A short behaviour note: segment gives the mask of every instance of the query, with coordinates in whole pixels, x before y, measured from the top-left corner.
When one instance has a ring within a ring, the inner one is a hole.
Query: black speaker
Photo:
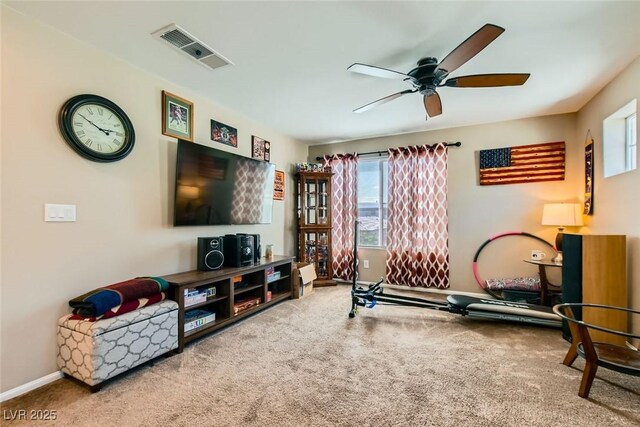
[[[253,243],[254,263],[260,263],[261,253],[260,234],[257,234],[237,233],[238,236],[249,236],[253,239]]]
[[[224,262],[226,266],[233,267],[240,267],[254,265],[253,237],[249,235],[229,235],[224,235],[224,252],[225,258]]]
[[[198,266],[198,270],[203,271],[208,271],[220,269],[224,264],[223,237],[199,237],[198,240],[197,252]]]

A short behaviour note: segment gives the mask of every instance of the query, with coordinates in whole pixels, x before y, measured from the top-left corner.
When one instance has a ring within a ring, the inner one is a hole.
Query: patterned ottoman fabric
[[[540,277],[517,277],[515,278],[487,279],[486,282],[487,287],[492,290],[513,290],[538,292],[541,290]]]
[[[145,307],[116,317],[93,322],[85,320],[70,320],[70,314],[59,319],[57,340],[58,348],[57,362],[60,369],[65,373],[91,386],[95,385],[178,347],[178,305],[175,301],[166,300],[160,303]]]

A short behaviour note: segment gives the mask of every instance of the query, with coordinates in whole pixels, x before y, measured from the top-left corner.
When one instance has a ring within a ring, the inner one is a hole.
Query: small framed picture
[[[252,136],[252,158],[263,160],[269,162],[270,160],[270,142],[256,136]]]
[[[190,141],[193,141],[193,103],[187,100],[165,91],[162,91],[162,134],[168,136]]]
[[[211,138],[213,141],[228,145],[234,147],[238,147],[237,133],[237,129],[233,127],[217,121],[211,119]]]
[[[285,176],[284,171],[276,170],[274,180],[274,189],[273,200],[284,200],[285,190]]]

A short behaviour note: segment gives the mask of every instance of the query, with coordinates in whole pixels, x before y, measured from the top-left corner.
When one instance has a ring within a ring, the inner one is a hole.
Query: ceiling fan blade
[[[433,92],[432,94],[427,96],[425,95],[423,99],[424,105],[428,116],[433,117],[437,116],[442,114],[442,109],[441,98],[437,92]]]
[[[446,81],[443,85],[449,87],[489,87],[514,86],[523,85],[529,78],[530,74],[484,74],[482,75],[471,75],[452,78]]]
[[[450,53],[437,67],[443,69],[450,73],[465,63],[477,54],[504,32],[504,28],[491,24],[486,24],[463,42]]]
[[[399,92],[382,98],[365,105],[353,110],[354,113],[361,113],[379,105],[383,104],[398,98],[406,94],[416,92],[416,90],[404,90],[406,91]]]
[[[359,63],[355,63],[349,66],[347,70],[358,73],[372,76],[377,77],[392,79],[403,80],[411,77],[403,73],[374,66]]]

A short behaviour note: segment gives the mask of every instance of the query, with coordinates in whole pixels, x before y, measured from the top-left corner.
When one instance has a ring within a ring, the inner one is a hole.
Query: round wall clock
[[[134,146],[135,136],[133,125],[123,110],[110,100],[96,95],[84,94],[72,97],[61,108],[58,119],[61,132],[67,143],[80,155],[90,160],[100,162],[110,162],[120,160],[127,156]]]

